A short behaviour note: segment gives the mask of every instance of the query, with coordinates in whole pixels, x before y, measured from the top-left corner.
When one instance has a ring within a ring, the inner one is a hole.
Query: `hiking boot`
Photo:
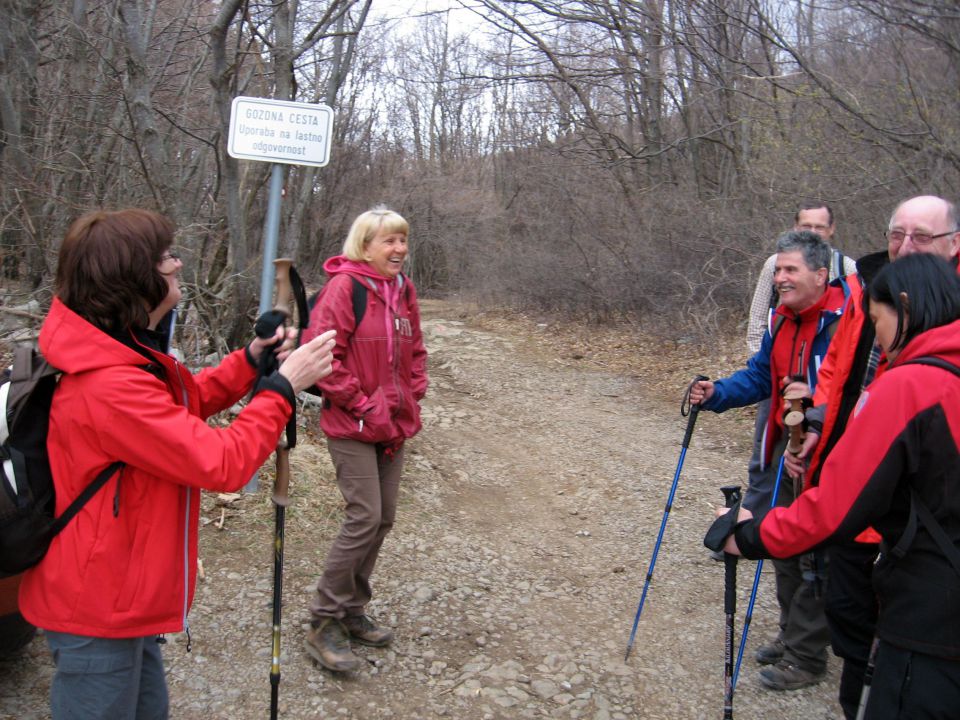
[[[782,658],[784,654],[784,643],[778,638],[771,642],[763,645],[756,650],[755,659],[758,664],[765,665],[773,665],[779,662]]]
[[[345,616],[342,623],[352,639],[361,644],[373,647],[383,647],[389,644],[393,638],[393,632],[376,624],[368,615]]]
[[[330,670],[338,672],[352,671],[358,669],[361,663],[360,659],[352,652],[346,628],[334,618],[326,617],[320,620],[317,628],[312,625],[308,630],[304,642],[306,651],[321,665]]]
[[[780,660],[776,665],[762,669],[759,674],[761,683],[767,688],[778,691],[796,690],[819,683],[826,675],[826,669],[816,672],[806,670],[786,660]]]

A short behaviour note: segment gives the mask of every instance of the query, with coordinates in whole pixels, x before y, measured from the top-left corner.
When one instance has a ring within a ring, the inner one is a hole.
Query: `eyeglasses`
[[[173,249],[169,249],[166,253],[161,256],[160,262],[163,263],[169,260],[173,260],[177,261],[181,260],[181,256],[179,252]]]
[[[914,244],[923,246],[928,245],[935,239],[953,234],[958,230],[952,230],[937,234],[932,234],[924,232],[919,232],[907,233],[901,230],[889,230],[886,234],[889,243],[899,245],[904,242],[907,237],[911,237]]]
[[[800,230],[804,231],[815,232],[819,234],[827,230],[831,226],[825,225],[803,224],[798,226]]]

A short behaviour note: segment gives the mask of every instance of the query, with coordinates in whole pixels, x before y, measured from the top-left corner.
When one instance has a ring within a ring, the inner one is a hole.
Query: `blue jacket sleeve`
[[[759,351],[748,359],[746,367],[723,379],[717,380],[714,385],[714,393],[710,399],[702,405],[703,408],[719,413],[731,408],[748,406],[770,397],[772,384],[770,373],[770,355],[772,347],[772,339],[768,328],[764,333]]]

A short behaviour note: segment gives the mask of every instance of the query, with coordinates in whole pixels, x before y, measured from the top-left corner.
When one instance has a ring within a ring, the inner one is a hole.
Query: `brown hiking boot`
[[[762,645],[756,650],[755,659],[758,664],[765,665],[774,665],[780,661],[783,657],[785,648],[783,642],[779,637],[769,643]]]
[[[782,691],[796,690],[819,683],[826,675],[826,669],[816,672],[804,669],[786,660],[780,660],[776,665],[762,669],[759,674],[761,683],[766,687],[773,690]]]
[[[361,644],[374,647],[383,647],[389,644],[393,638],[393,632],[378,625],[367,615],[345,616],[342,622],[350,637]]]
[[[361,661],[351,650],[347,631],[341,623],[332,617],[326,617],[320,620],[317,628],[312,625],[308,630],[304,642],[306,651],[321,665],[330,670],[338,672],[354,671],[360,667]]]

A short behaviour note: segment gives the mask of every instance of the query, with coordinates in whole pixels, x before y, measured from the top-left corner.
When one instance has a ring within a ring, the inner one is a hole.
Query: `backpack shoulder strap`
[[[914,511],[920,521],[934,539],[939,547],[955,570],[960,576],[960,552],[937,521],[929,509],[916,494],[915,490],[911,488],[911,500],[912,514]]]
[[[918,527],[922,524],[956,572],[960,576],[960,551],[947,535],[940,524],[926,505],[919,497],[914,488],[910,488],[910,506],[907,525],[894,547],[888,549],[883,542],[880,548],[887,554],[898,560],[905,557],[915,538]]]
[[[926,365],[938,367],[948,371],[960,377],[960,368],[948,361],[936,356],[922,356],[904,362],[900,367],[910,364]]]
[[[115,461],[99,473],[70,504],[65,511],[51,523],[51,537],[59,533],[66,525],[79,511],[106,483],[113,475],[126,464],[121,461]]]
[[[769,328],[771,337],[771,341],[773,341],[787,318],[784,315],[777,313],[774,308],[771,312],[771,318],[769,324]]]
[[[48,363],[45,358],[30,345],[19,345],[15,348],[12,368],[10,376],[10,385],[5,405],[8,417],[6,419],[10,427],[14,427],[20,414],[26,405],[23,401],[24,397],[31,395],[37,385],[49,377],[57,375],[60,371]]]
[[[353,282],[352,291],[352,303],[355,322],[354,328],[356,329],[360,324],[365,314],[367,303],[367,288],[365,284],[357,278],[352,275],[350,277]]]

